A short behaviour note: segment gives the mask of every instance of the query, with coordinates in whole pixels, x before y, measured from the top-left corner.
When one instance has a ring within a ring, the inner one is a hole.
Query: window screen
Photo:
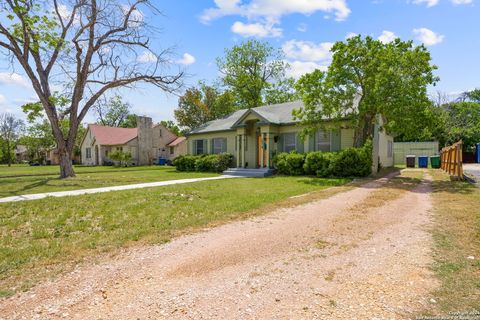
[[[283,147],[284,152],[288,152],[296,150],[296,133],[285,133],[283,137],[284,145],[284,149]]]
[[[202,154],[206,153],[204,151],[204,140],[195,140],[195,154]]]
[[[213,140],[213,153],[216,154],[226,152],[226,139],[224,138],[216,138],[214,139]]]
[[[322,131],[318,131],[317,130],[315,139],[316,143],[316,150],[319,151],[327,152],[331,151],[331,133],[329,130],[328,132]]]

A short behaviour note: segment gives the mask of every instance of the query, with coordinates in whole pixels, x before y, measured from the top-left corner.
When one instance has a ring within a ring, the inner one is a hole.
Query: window
[[[322,131],[318,131],[316,132],[315,141],[316,142],[315,149],[316,151],[329,152],[331,151],[331,133],[330,131],[326,132]]]
[[[196,155],[202,154],[206,153],[205,152],[204,140],[195,140],[194,143],[194,150]]]
[[[109,151],[107,150],[105,150],[105,157],[109,158],[108,157]]]
[[[296,150],[296,133],[285,133],[284,136],[284,143],[283,150],[284,152],[288,152]]]
[[[162,129],[160,129],[159,132],[159,136],[162,137]]]
[[[393,141],[388,141],[387,150],[387,156],[388,158],[392,158],[393,156]]]
[[[213,153],[216,154],[226,152],[226,139],[224,138],[216,138],[214,139],[213,140]]]
[[[122,152],[123,151],[123,147],[116,147],[116,151],[118,151]]]
[[[86,157],[87,159],[91,159],[91,148],[86,148],[85,151]]]
[[[173,155],[174,153],[174,147],[169,147],[170,153],[170,155]]]

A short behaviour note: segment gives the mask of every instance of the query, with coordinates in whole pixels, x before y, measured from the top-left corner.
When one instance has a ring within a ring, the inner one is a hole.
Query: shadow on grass
[[[49,182],[54,181],[58,181],[62,179],[58,178],[45,178],[22,186],[14,190],[9,190],[5,192],[0,192],[0,197],[6,197],[20,195],[32,189],[48,185]],[[66,187],[75,189],[77,189],[72,187],[75,187],[80,188],[84,188],[84,186],[80,184],[76,183],[75,184],[71,184],[65,185],[63,186]],[[11,184],[11,182],[6,183],[0,180],[0,187],[2,184],[7,185]],[[47,191],[39,191],[39,193],[44,192],[49,192]]]

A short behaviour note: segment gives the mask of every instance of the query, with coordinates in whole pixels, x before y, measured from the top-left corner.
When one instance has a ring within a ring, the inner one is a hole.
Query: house
[[[28,161],[28,150],[26,146],[24,145],[16,145],[15,150],[15,154],[16,162],[18,163],[22,163]]]
[[[116,151],[130,152],[132,156],[131,165],[150,165],[159,162],[160,159],[171,160],[183,152],[185,141],[183,141],[161,124],[153,125],[151,117],[137,117],[137,128],[123,128],[104,126],[96,124],[89,124],[86,132],[81,144],[82,164],[87,165],[104,165],[111,164],[112,160],[108,157],[109,153]]]
[[[202,126],[191,131],[188,136],[187,142],[188,153],[195,155],[227,152],[234,155],[234,167],[239,168],[271,168],[273,155],[280,152],[289,152],[294,150],[301,153],[315,151],[339,151],[353,146],[354,140],[354,129],[349,126],[349,122],[346,118],[339,128],[331,123],[326,122],[323,131],[318,131],[313,135],[302,140],[300,136],[301,127],[291,114],[293,110],[303,107],[302,101],[284,103],[265,106],[249,109],[239,110],[221,119],[211,121]],[[374,166],[373,170],[377,169],[379,165],[383,167],[389,167],[393,165],[393,138],[381,130],[381,120],[375,127],[375,135],[373,143],[374,154],[373,158]]]

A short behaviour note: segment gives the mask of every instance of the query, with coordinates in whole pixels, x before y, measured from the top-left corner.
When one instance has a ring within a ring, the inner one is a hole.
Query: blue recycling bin
[[[158,163],[158,165],[166,165],[166,159],[164,158],[159,158]]]
[[[430,157],[426,156],[419,156],[418,159],[418,164],[419,168],[428,168],[428,158]]]
[[[480,143],[477,143],[476,146],[476,155],[475,160],[476,158],[476,163],[480,163]]]

